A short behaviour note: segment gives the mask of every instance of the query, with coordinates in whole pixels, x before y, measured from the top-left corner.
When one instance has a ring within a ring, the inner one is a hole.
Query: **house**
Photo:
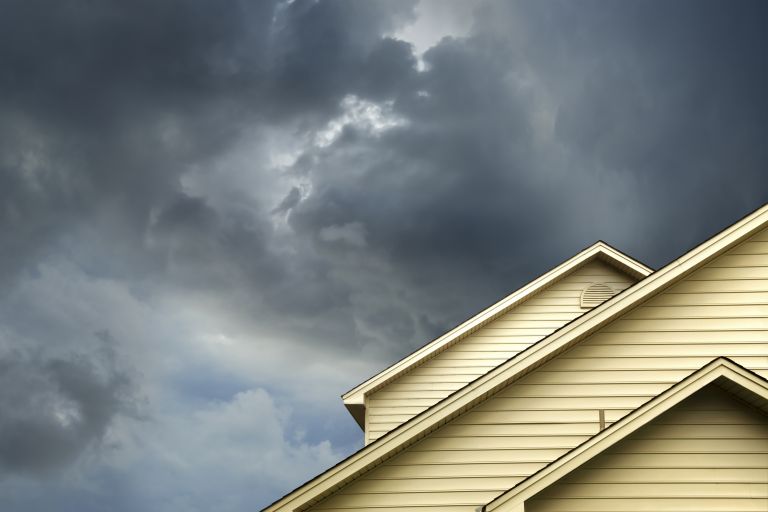
[[[528,511],[768,511],[768,208],[767,204],[655,272],[600,241],[342,396],[345,404],[365,432],[365,447],[263,510],[268,511],[410,511],[417,512]]]

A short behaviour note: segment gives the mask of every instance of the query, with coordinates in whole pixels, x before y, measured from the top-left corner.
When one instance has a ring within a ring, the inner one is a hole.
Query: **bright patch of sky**
[[[414,46],[414,52],[417,57],[420,70],[425,70],[425,65],[422,58],[425,51],[434,46],[445,37],[461,38],[468,35],[473,25],[473,12],[479,2],[475,0],[420,0],[415,9],[415,17],[413,22],[400,28],[392,36],[410,43]]]
[[[407,121],[393,113],[393,101],[387,101],[379,104],[361,99],[354,95],[348,95],[341,102],[342,114],[328,123],[325,128],[317,132],[314,142],[317,147],[322,148],[330,146],[339,136],[348,125],[355,128],[364,130],[371,134],[376,135],[395,127],[407,125]]]

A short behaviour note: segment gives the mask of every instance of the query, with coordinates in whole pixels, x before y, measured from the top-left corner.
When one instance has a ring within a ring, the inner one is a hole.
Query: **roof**
[[[653,270],[602,241],[598,241],[549,271],[439,337],[342,395],[345,405],[361,427],[364,427],[364,397],[382,387],[468,336],[552,284],[593,260],[598,259],[638,279],[646,278]]]
[[[264,510],[301,510],[318,501],[340,487],[398,453],[463,412],[471,408],[586,337],[599,328],[685,277],[699,267],[768,226],[768,204],[756,210],[643,280],[569,323],[512,358],[439,402],[280,499]]]
[[[724,356],[714,360],[646,403],[553,462],[519,483],[481,508],[482,512],[521,510],[520,506],[528,499],[532,497],[661,415],[706,386],[715,383],[736,396],[768,413],[768,381]]]

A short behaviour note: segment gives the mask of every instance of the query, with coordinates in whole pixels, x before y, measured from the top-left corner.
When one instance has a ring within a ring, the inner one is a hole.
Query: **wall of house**
[[[408,511],[417,512],[472,512],[476,506],[484,504],[599,431],[600,409],[608,425],[718,356],[726,356],[768,378],[768,229],[746,241],[589,337],[584,341],[467,412],[314,506],[312,510]]]
[[[663,512],[684,510],[701,512],[716,511],[768,511],[768,417],[761,411],[757,411],[716,386],[709,386],[676,407],[526,502],[525,512],[590,512],[626,510]]]
[[[580,306],[580,293],[589,283],[604,282],[618,292],[637,282],[634,278],[599,260],[593,260],[570,274],[486,326],[367,397],[366,404],[367,417],[366,443],[371,442],[495,367],[529,346],[585,312]]]

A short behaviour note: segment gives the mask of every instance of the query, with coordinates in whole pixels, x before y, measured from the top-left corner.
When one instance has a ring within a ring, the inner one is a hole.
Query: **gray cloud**
[[[282,213],[286,213],[298,204],[301,198],[301,194],[299,188],[294,186],[290,189],[289,193],[285,196],[278,206],[276,207],[270,212],[274,214]]]
[[[359,221],[365,226],[373,253],[390,255],[393,266],[413,280],[426,277],[431,286],[448,276],[460,287],[479,282],[484,290],[468,294],[492,299],[526,276],[531,276],[598,238],[606,238],[657,265],[759,204],[767,189],[764,177],[766,98],[760,91],[766,84],[761,12],[746,13],[759,4],[744,5],[746,20],[734,12],[719,20],[712,5],[685,16],[688,9],[678,5],[670,11],[649,7],[594,4],[563,5],[526,3],[485,3],[470,38],[444,40],[424,54],[428,68],[395,100],[395,112],[410,122],[374,139],[352,132],[316,154],[312,195],[295,208],[291,220],[296,231],[316,232],[329,225]],[[671,218],[697,226],[683,237]],[[679,197],[696,197],[681,210]]]
[[[130,375],[118,366],[110,346],[111,340],[106,332],[101,332],[102,345],[89,354],[74,354],[64,358],[25,354],[17,350],[4,354],[0,363],[0,408],[3,412],[0,422],[0,467],[2,473],[43,474],[63,468],[75,461],[84,450],[100,443],[112,421],[120,414],[136,416],[140,410],[132,393]]]

